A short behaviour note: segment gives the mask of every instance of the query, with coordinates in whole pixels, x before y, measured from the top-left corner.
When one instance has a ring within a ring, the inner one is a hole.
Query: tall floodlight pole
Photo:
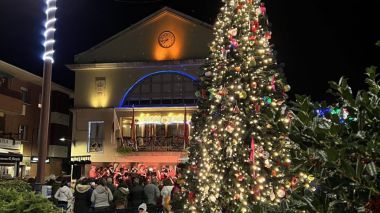
[[[37,174],[36,185],[35,190],[40,193],[42,184],[44,184],[45,170],[45,161],[47,157],[48,145],[49,127],[50,107],[51,85],[52,69],[52,65],[54,62],[53,53],[54,55],[54,47],[55,39],[54,41],[55,24],[56,20],[55,15],[57,9],[56,4],[56,0],[45,0],[47,8],[45,12],[46,14],[46,19],[44,37],[45,37],[44,46],[45,50],[43,56],[44,65],[43,70],[43,76],[42,99],[42,106],[40,115],[40,119],[38,137],[38,155]]]

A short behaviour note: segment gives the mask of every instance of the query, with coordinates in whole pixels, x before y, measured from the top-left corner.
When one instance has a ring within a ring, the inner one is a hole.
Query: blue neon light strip
[[[184,72],[178,71],[166,70],[168,71],[158,71],[151,73],[148,74],[142,77],[133,84],[125,93],[122,99],[119,104],[119,107],[123,107],[123,105],[128,96],[138,84],[145,80],[145,79],[155,75],[164,74],[176,74],[181,75],[185,77],[189,78],[194,81],[198,80],[197,79],[197,78],[189,74]]]

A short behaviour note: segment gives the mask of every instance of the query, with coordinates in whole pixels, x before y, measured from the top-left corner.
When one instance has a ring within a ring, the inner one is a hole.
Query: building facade
[[[188,156],[185,151],[188,145],[188,137],[191,132],[190,124],[192,111],[196,110],[196,91],[195,84],[198,78],[200,68],[208,54],[208,44],[212,38],[212,26],[167,7],[158,11],[110,38],[82,53],[75,56],[75,63],[67,66],[75,72],[75,87],[73,117],[73,144],[71,149],[72,161],[79,162],[81,157],[87,160],[87,166],[81,166],[80,175],[87,175],[90,169],[90,160],[92,166],[104,166],[117,164],[128,168],[141,165],[158,169],[164,166],[173,167]]]
[[[40,115],[42,84],[42,78],[24,70],[0,60],[0,177],[23,177],[27,176],[34,177],[36,174],[36,169],[38,158],[38,131]],[[70,101],[73,95],[72,91],[53,82],[52,86],[50,128],[48,158],[46,168],[47,174],[51,174],[60,175],[62,170],[70,171],[64,163],[69,156],[69,143],[58,140],[65,137],[71,138]]]

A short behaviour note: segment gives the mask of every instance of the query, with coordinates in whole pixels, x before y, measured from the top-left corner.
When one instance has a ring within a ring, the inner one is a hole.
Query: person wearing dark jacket
[[[144,187],[141,185],[140,184],[139,178],[135,178],[134,180],[134,184],[131,190],[130,189],[129,204],[130,204],[129,207],[131,209],[136,209],[140,204],[145,202],[145,196]]]
[[[116,212],[124,212],[127,208],[129,192],[128,186],[123,182],[120,182],[119,186],[118,186],[117,190],[113,193],[114,201]]]
[[[89,210],[91,206],[91,197],[93,189],[91,187],[87,181],[82,181],[78,183],[75,188],[74,197],[75,201],[74,202],[74,213],[80,213],[89,212]]]

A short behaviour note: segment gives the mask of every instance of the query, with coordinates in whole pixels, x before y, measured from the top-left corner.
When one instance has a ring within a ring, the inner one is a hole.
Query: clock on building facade
[[[175,41],[175,35],[171,32],[169,31],[165,31],[161,33],[158,38],[158,42],[161,47],[165,48],[169,48],[174,45]]]

